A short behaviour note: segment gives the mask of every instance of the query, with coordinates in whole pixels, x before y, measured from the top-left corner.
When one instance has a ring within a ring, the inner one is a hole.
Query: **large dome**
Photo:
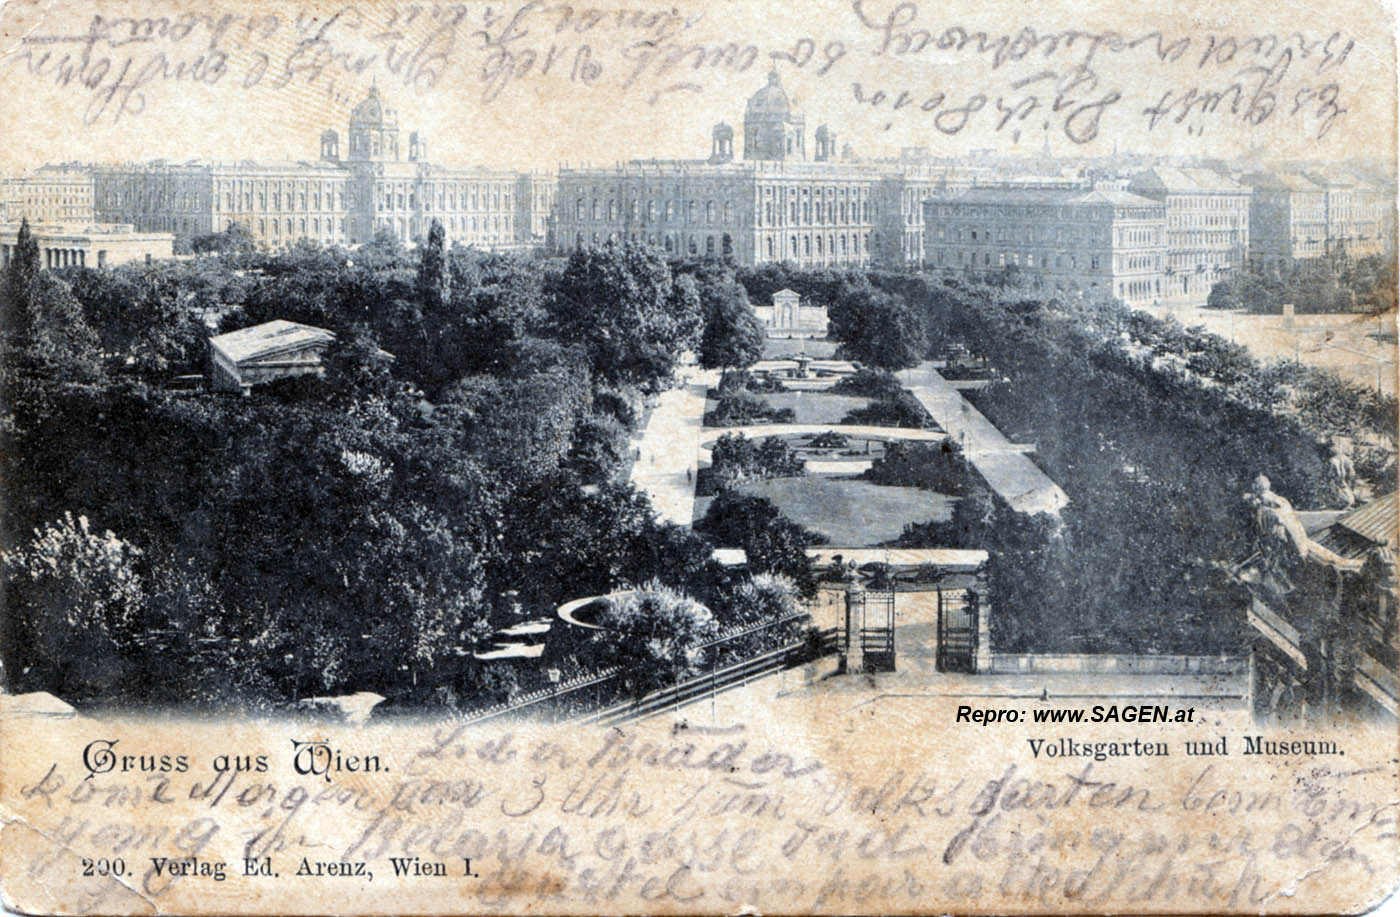
[[[776,69],[768,74],[768,83],[751,97],[747,104],[747,112],[751,114],[769,114],[786,116],[791,113],[791,106],[788,96],[781,86],[780,77]]]
[[[350,120],[352,124],[371,126],[391,126],[394,118],[394,113],[385,107],[377,91],[377,86],[372,86],[367,97],[352,109]]]

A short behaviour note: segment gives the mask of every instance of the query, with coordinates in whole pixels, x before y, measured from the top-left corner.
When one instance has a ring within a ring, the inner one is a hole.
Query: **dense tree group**
[[[1284,304],[1292,304],[1298,313],[1373,312],[1395,309],[1397,289],[1396,262],[1392,259],[1376,255],[1353,258],[1339,252],[1324,258],[1303,260],[1284,270],[1271,265],[1252,265],[1235,276],[1218,281],[1210,289],[1208,307],[1222,309],[1242,309],[1255,313],[1280,314]]]
[[[1013,440],[1036,443],[1036,460],[1071,498],[1058,520],[1020,517],[987,493],[962,499],[951,522],[906,530],[902,544],[985,547],[992,553],[994,642],[1009,649],[1169,652],[1240,651],[1243,613],[1221,567],[1248,556],[1251,528],[1240,498],[1255,475],[1265,473],[1298,507],[1336,506],[1326,466],[1327,445],[1337,435],[1358,444],[1358,462],[1376,495],[1395,489],[1395,400],[1339,381],[1334,374],[1296,364],[1259,365],[1237,344],[1103,300],[1046,299],[1017,288],[970,284],[960,279],[878,274],[873,282],[924,310],[934,350],[957,342],[1001,368],[1006,379],[968,397]]]
[[[3,285],[4,439],[5,676],[10,690],[53,689],[74,700],[285,703],[307,695],[369,688],[402,702],[497,697],[524,676],[474,662],[472,650],[515,613],[547,614],[562,600],[653,580],[734,613],[732,576],[714,564],[702,537],[657,522],[645,498],[622,481],[645,396],[667,386],[681,356],[700,342],[704,316],[733,306],[733,281],[673,274],[665,262],[633,245],[582,252],[560,264],[446,248],[438,227],[411,253],[387,236],[352,252],[302,243],[274,255],[218,239],[193,261],[43,272],[27,226]],[[174,383],[203,369],[209,334],[273,319],[296,320],[335,332],[322,373],[256,387],[247,398],[197,391]]]
[[[696,530],[658,523],[646,498],[623,482],[648,398],[669,386],[685,353],[726,371],[709,424],[778,419],[759,396],[762,331],[746,304],[786,287],[827,306],[843,353],[869,367],[843,386],[874,399],[862,422],[925,423],[927,418],[890,373],[959,344],[998,369],[998,379],[971,398],[1014,441],[1036,443],[1036,459],[1071,498],[1060,518],[1018,516],[997,499],[956,455],[893,447],[870,474],[941,489],[962,482],[952,521],[909,527],[900,545],[985,547],[991,553],[994,642],[1002,649],[1235,652],[1244,627],[1220,568],[1249,549],[1241,492],[1262,471],[1299,507],[1336,505],[1326,449],[1338,437],[1354,442],[1357,470],[1376,494],[1395,489],[1395,401],[1299,364],[1260,365],[1235,344],[1104,301],[1054,298],[1004,278],[992,286],[952,277],[667,262],[634,244],[582,250],[559,262],[447,248],[438,228],[411,252],[387,234],[353,251],[301,242],[277,254],[253,250],[233,225],[189,261],[44,272],[32,233],[23,225],[0,291],[0,473],[3,477],[4,675],[9,690],[51,689],[71,700],[285,703],[307,695],[373,688],[400,702],[507,697],[529,673],[477,663],[472,654],[496,628],[569,599],[647,583],[646,596],[619,611],[649,644],[609,649],[671,679],[695,670],[694,644],[727,627],[790,613],[789,591],[816,587],[804,550],[817,539],[764,500],[723,489]],[[208,334],[274,319],[300,321],[335,333],[322,375],[280,380],[242,397],[190,390],[205,361]],[[745,472],[793,458],[735,438],[724,445]],[[744,548],[751,571],[792,580],[740,578],[711,559],[714,544]]]

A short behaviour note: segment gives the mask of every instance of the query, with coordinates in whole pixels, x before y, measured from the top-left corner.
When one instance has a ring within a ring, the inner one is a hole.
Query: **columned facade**
[[[498,249],[521,248],[543,243],[554,196],[552,175],[441,166],[427,161],[427,140],[415,131],[402,146],[397,115],[373,89],[351,112],[344,159],[336,130],[320,133],[320,158],[313,161],[167,164],[162,162],[92,169],[96,213],[99,220],[134,224],[141,231],[171,232],[184,241],[241,223],[258,243],[274,249],[305,239],[321,244],[353,245],[367,242],[383,231],[406,243],[424,238],[433,219],[442,223],[449,242]]]
[[[724,123],[712,129],[710,158],[691,160],[635,160],[614,168],[561,170],[559,177],[553,246],[560,251],[624,240],[649,244],[668,257],[722,257],[747,265],[786,261],[802,267],[918,266],[923,260],[923,201],[937,185],[927,174],[886,165],[864,165],[834,161],[834,131],[824,129],[820,161],[807,162],[802,114],[794,112],[775,72],[747,104],[744,120],[744,161],[733,163],[732,130]]]

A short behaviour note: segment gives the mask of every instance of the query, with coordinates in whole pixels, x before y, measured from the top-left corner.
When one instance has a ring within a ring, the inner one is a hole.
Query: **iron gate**
[[[970,597],[966,590],[944,590],[939,587],[937,607],[937,635],[936,668],[940,671],[970,673],[974,671],[977,647],[978,615],[975,596]]]
[[[848,627],[847,642],[848,648],[854,640],[859,643],[863,671],[895,671],[894,606],[895,597],[893,592],[859,592],[848,593]]]

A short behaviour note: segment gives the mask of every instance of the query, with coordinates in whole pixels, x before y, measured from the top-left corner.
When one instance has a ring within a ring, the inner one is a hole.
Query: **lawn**
[[[827,537],[829,545],[837,547],[867,547],[896,538],[907,523],[950,519],[955,498],[915,488],[881,486],[857,479],[810,476],[772,479],[741,486],[742,493],[769,498],[792,520]],[[710,498],[696,500],[696,519],[702,518]]]
[[[764,395],[765,400],[776,408],[792,408],[796,413],[795,422],[802,424],[837,424],[851,411],[869,405],[870,398],[835,394],[818,391],[786,391]]]

